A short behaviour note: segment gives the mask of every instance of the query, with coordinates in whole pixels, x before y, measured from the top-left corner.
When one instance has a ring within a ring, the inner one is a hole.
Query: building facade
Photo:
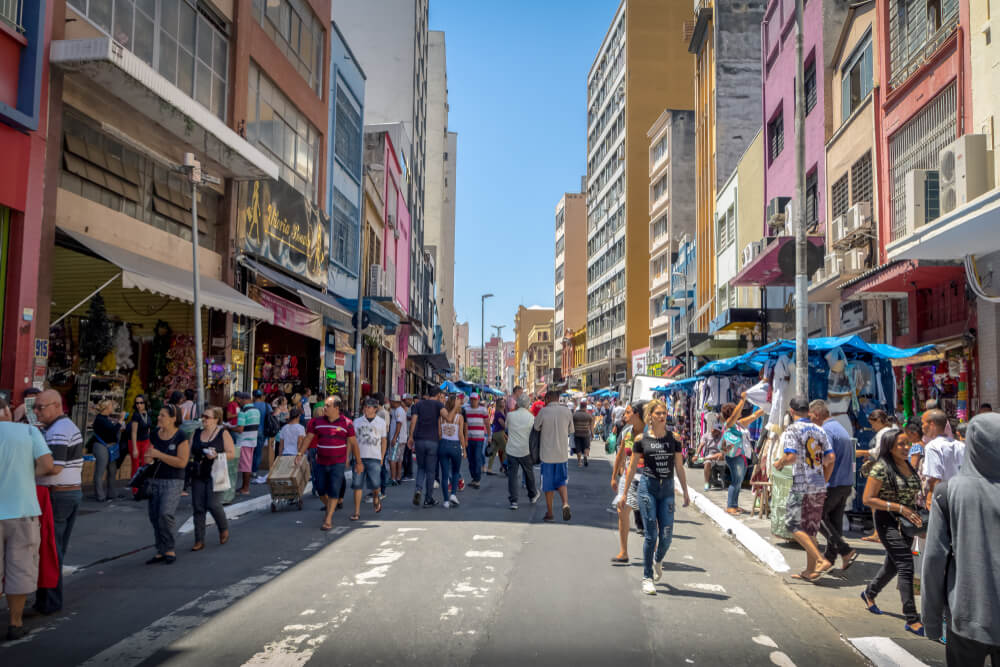
[[[529,336],[531,329],[537,325],[554,321],[554,309],[537,305],[526,307],[521,305],[515,314],[514,333],[515,337],[514,344],[514,362],[518,372],[518,383],[520,379],[522,363],[529,344]]]
[[[561,341],[565,330],[586,327],[587,260],[586,195],[582,193],[565,193],[557,204],[555,211],[555,257],[554,338]],[[556,366],[562,366],[561,350],[556,350]]]

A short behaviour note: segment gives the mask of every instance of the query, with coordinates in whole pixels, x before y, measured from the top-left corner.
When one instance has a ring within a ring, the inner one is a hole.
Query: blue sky
[[[449,101],[449,129],[458,133],[455,294],[457,318],[470,323],[470,346],[480,344],[480,294],[493,293],[495,297],[486,301],[486,333],[489,338],[492,324],[505,324],[504,339],[513,340],[513,319],[518,305],[553,305],[554,207],[564,192],[578,192],[586,167],[586,75],[618,5],[618,0],[430,0],[429,28],[446,32]]]

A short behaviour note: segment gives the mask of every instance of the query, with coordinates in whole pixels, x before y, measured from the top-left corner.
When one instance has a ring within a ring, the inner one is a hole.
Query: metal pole
[[[485,356],[484,335],[484,322],[485,296],[484,294],[481,298],[481,336],[480,359],[480,373],[479,380],[481,384],[484,380],[484,360]]]
[[[204,365],[202,345],[202,332],[200,306],[200,277],[198,257],[198,245],[197,186],[200,175],[197,168],[191,170],[190,178],[191,182],[192,206],[192,246],[193,268],[193,304],[194,342],[196,361],[197,413],[201,414],[205,407],[204,384]]]
[[[794,219],[796,256],[795,286],[796,364],[795,393],[800,396],[807,397],[808,391],[808,356],[807,319],[808,315],[807,266],[807,245],[805,211],[805,138],[804,134],[805,114],[805,98],[803,50],[803,0],[796,0],[796,67],[794,123],[796,184],[794,201],[795,221]]]
[[[363,271],[359,270],[358,281],[358,296],[356,314],[357,319],[355,349],[355,355],[353,391],[353,407],[355,416],[360,415],[360,380],[362,365],[362,346],[364,279]],[[359,267],[362,267],[360,242],[363,237],[359,237]]]
[[[684,285],[685,297],[684,317],[685,325],[685,377],[690,377],[692,373],[690,366],[690,355],[691,351],[690,338],[689,300],[688,281],[688,267],[685,261]]]

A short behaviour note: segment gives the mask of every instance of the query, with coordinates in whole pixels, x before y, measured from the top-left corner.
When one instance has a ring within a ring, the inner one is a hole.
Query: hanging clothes
[[[781,354],[774,364],[772,385],[772,397],[769,418],[769,424],[780,426],[787,411],[792,395],[792,376],[795,368],[787,354]]]

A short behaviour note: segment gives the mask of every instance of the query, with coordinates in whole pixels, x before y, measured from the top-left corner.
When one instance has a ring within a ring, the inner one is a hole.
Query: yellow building
[[[552,373],[554,360],[553,323],[551,316],[548,321],[534,325],[528,333],[527,344],[522,362],[522,371],[520,382],[530,394],[534,395],[545,388],[552,379]]]
[[[515,363],[520,367],[529,343],[529,334],[536,325],[548,323],[551,328],[554,317],[554,309],[535,305],[530,307],[520,306],[515,316]],[[521,372],[518,372],[516,382],[520,383]],[[551,332],[549,338],[551,339]]]

